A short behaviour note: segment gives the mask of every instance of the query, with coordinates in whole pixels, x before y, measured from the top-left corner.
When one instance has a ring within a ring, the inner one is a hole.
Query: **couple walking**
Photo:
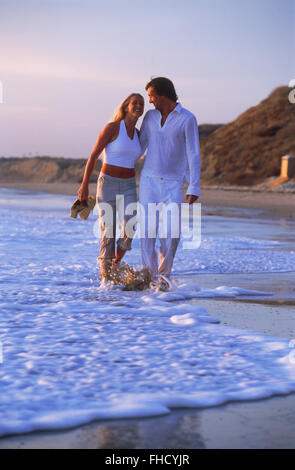
[[[88,188],[91,174],[100,154],[104,150],[103,163],[97,185],[97,199],[99,210],[101,237],[100,253],[99,257],[101,268],[100,272],[102,279],[108,277],[113,265],[120,262],[127,250],[131,250],[132,236],[125,228],[132,216],[125,213],[116,247],[115,243],[116,229],[116,196],[124,195],[124,209],[131,203],[137,202],[134,162],[147,150],[145,161],[140,180],[139,197],[144,216],[143,224],[145,233],[141,238],[142,264],[150,268],[156,280],[163,282],[162,276],[169,278],[171,273],[174,258],[180,238],[173,236],[169,229],[165,238],[159,238],[160,243],[159,262],[156,247],[156,239],[158,235],[159,218],[150,222],[148,215],[149,203],[176,203],[179,207],[183,200],[183,183],[188,182],[186,200],[190,205],[197,200],[200,194],[200,156],[197,120],[193,114],[182,107],[178,100],[173,83],[167,78],[159,77],[151,80],[145,87],[150,101],[156,110],[149,110],[144,117],[140,131],[135,127],[138,119],[144,113],[144,99],[139,93],[133,93],[124,100],[113,117],[99,135],[93,150],[87,162],[82,183],[77,194],[81,201],[88,199]],[[112,219],[110,224],[104,222],[104,203],[108,203],[112,209]]]

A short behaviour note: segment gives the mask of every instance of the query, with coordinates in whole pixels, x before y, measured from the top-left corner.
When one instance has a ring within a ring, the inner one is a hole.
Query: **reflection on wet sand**
[[[186,448],[205,448],[200,432],[200,421],[198,413],[190,414],[174,413],[162,418],[155,418],[137,421],[133,420],[121,422],[109,423],[96,429],[98,439],[97,448],[110,449],[134,449],[171,448],[175,449]]]
[[[291,299],[271,299],[273,300],[254,298],[256,299],[234,299],[233,302],[248,303],[265,305],[274,306],[295,306],[295,300]],[[221,300],[226,300],[224,299],[218,299]]]

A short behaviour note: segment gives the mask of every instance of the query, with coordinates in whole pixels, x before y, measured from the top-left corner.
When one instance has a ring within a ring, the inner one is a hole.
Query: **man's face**
[[[155,107],[156,109],[160,109],[161,107],[162,102],[163,98],[162,96],[158,95],[153,87],[149,87],[147,90],[147,91],[149,98],[149,103],[152,103]]]

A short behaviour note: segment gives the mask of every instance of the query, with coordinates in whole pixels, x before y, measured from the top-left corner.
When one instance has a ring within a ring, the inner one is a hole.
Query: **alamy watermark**
[[[0,82],[0,104],[3,104],[3,85],[1,79]]]
[[[292,79],[289,83],[289,87],[293,89],[289,92],[289,93],[288,97],[289,101],[291,104],[295,104],[295,79]]]
[[[100,202],[98,206],[99,219],[94,225],[93,229],[94,235],[98,238],[114,238],[120,225],[120,231],[124,230],[124,236],[132,239],[136,237],[141,238],[159,238],[163,239],[178,238],[182,238],[182,247],[185,249],[197,249],[201,243],[201,203],[195,203],[193,204],[172,202],[168,204],[162,203],[149,203],[145,206],[139,202],[133,202],[125,205],[124,200],[124,195],[116,195],[116,204]]]

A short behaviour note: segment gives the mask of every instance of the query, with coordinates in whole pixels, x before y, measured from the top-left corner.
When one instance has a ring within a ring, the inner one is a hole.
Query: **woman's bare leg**
[[[113,262],[118,265],[124,256],[126,252],[126,250],[124,250],[118,246],[117,245],[117,250],[115,256],[115,258]]]

